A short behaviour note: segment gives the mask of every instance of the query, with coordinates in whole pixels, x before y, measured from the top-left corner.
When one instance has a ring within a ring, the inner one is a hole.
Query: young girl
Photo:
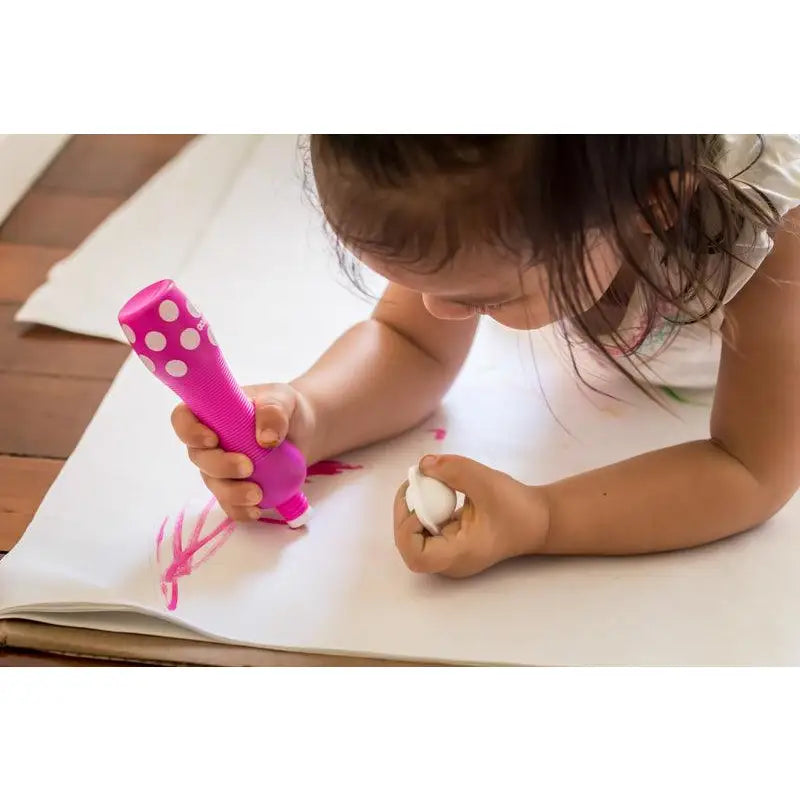
[[[791,498],[800,482],[800,242],[791,229],[800,217],[800,138],[780,135],[476,136],[317,135],[310,139],[310,157],[322,210],[342,249],[390,281],[371,318],[344,333],[309,371],[290,384],[248,387],[257,409],[257,436],[266,448],[290,437],[311,462],[402,433],[432,413],[457,375],[469,351],[481,314],[517,330],[559,324],[569,348],[585,346],[645,389],[668,373],[682,385],[703,383],[709,364],[718,372],[709,438],[652,452],[548,485],[530,486],[469,459],[449,455],[423,458],[421,469],[467,495],[464,510],[435,537],[428,537],[397,491],[393,530],[398,551],[411,570],[455,576],[473,575],[502,560],[525,554],[634,554],[690,547],[735,534],[767,520]],[[231,480],[251,474],[248,458],[218,450],[216,436],[181,405],[173,413],[173,426],[224,509],[234,519],[257,519],[260,490],[254,483]]]

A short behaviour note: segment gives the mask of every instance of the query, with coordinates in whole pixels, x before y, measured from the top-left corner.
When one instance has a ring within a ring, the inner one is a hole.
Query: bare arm
[[[314,461],[399,434],[417,424],[434,411],[458,373],[469,351],[477,326],[476,319],[455,322],[438,320],[425,309],[420,295],[390,283],[370,319],[355,326],[340,337],[307,372],[291,384],[308,399],[313,410],[317,434],[308,460]]]
[[[776,233],[774,251],[726,309],[725,336],[709,439],[653,452],[544,487],[551,513],[544,553],[623,554],[678,549],[717,540],[763,522],[784,505],[800,485],[800,240],[797,233],[800,211],[787,215],[788,229]]]

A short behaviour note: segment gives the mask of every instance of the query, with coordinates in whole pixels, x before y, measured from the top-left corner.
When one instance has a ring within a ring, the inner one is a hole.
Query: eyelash
[[[508,305],[514,301],[507,301],[505,302],[491,304],[475,305],[471,305],[470,308],[477,313],[485,313],[488,311],[496,310]]]

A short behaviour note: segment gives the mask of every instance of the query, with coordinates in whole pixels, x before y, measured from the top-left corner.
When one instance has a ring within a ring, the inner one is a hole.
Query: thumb
[[[288,432],[290,421],[296,407],[296,397],[293,392],[282,386],[275,386],[257,393],[253,398],[255,413],[256,437],[259,443],[265,447],[275,447],[284,440]]]
[[[451,488],[460,492],[473,499],[478,499],[485,491],[488,478],[495,472],[490,468],[471,459],[455,455],[424,456],[420,463],[420,468],[423,474],[440,480]]]

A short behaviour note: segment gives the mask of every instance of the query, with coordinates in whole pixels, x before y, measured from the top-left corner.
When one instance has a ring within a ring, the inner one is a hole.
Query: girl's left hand
[[[436,573],[451,577],[465,577],[476,574],[501,561],[516,556],[538,552],[545,542],[549,524],[549,511],[545,493],[540,488],[525,485],[505,474],[463,457],[446,455],[442,456],[427,456],[419,463],[423,474],[433,477],[465,495],[465,503],[452,520],[442,525],[440,535],[432,536],[427,534],[415,515],[409,512],[405,502],[406,482],[400,487],[394,502],[394,532],[396,545],[407,566],[414,572]]]

